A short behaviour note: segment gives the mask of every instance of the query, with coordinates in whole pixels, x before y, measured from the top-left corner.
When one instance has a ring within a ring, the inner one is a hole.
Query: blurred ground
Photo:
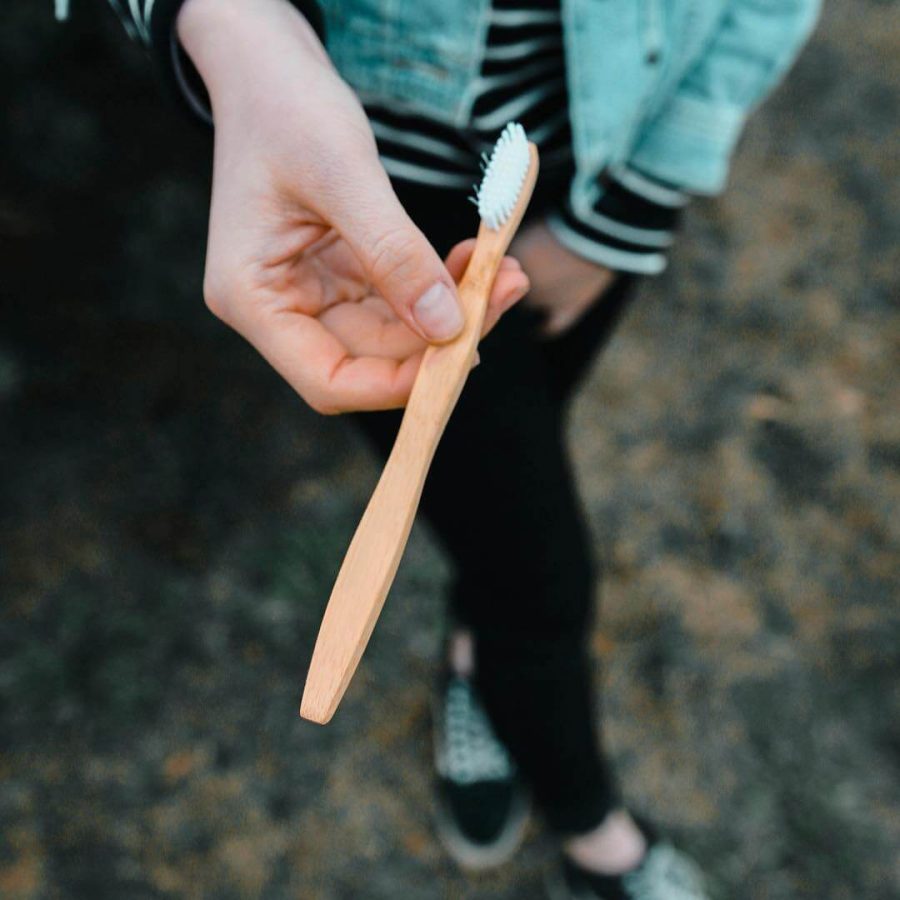
[[[141,54],[121,40],[115,24],[75,3],[75,23],[60,30],[49,21],[48,2],[9,5],[0,34],[0,243],[2,315],[0,338],[0,897],[5,899],[146,900],[153,898],[533,898],[553,851],[536,827],[520,860],[495,875],[465,880],[442,857],[430,831],[427,706],[446,568],[427,533],[418,530],[359,675],[335,723],[323,730],[296,718],[301,681],[334,572],[378,471],[346,422],[311,415],[245,345],[206,315],[199,297],[207,189],[207,137],[159,99]],[[898,279],[900,20],[895,2],[834,0],[798,70],[748,130],[727,197],[695,205],[669,274],[648,286],[582,394],[572,425],[580,477],[608,572],[596,648],[606,690],[604,726],[629,799],[664,823],[717,877],[724,897],[755,900],[885,900],[900,896],[900,570],[900,321]]]

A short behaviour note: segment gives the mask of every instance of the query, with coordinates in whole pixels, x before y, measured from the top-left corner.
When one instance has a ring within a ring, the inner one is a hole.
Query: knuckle
[[[410,278],[417,269],[416,262],[418,243],[416,236],[403,229],[397,228],[379,233],[373,240],[369,249],[370,275],[376,283],[400,281]]]
[[[231,286],[232,282],[230,278],[218,271],[207,269],[203,283],[203,295],[205,304],[211,313],[221,320],[226,321],[228,317],[229,299],[232,293]]]

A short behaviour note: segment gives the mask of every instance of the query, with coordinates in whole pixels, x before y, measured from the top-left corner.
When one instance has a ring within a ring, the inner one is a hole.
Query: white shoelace
[[[499,780],[511,777],[514,771],[514,766],[505,748],[496,738],[472,686],[468,680],[452,676],[448,683],[443,705],[440,711],[441,719],[436,749],[436,768],[440,775],[458,784],[467,785],[482,781]]]
[[[704,889],[702,875],[696,865],[688,858],[667,844],[658,844],[650,849],[644,862],[638,870],[625,876],[624,883],[631,896],[636,900],[707,900],[707,895]]]

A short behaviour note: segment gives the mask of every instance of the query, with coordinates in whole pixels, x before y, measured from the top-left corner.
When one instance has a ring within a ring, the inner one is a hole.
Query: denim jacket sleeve
[[[777,83],[790,66],[815,25],[821,0],[732,0],[701,57],[696,61],[658,114],[643,131],[629,161],[631,165],[650,175],[694,193],[715,194],[724,189],[731,155],[749,113]]]

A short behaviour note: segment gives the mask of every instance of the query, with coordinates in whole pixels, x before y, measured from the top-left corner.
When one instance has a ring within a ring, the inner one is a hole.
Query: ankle
[[[566,841],[563,848],[569,859],[580,867],[594,873],[608,875],[618,875],[632,870],[640,864],[647,851],[647,840],[628,812],[622,808],[609,813],[600,824],[589,832],[574,837]]]

